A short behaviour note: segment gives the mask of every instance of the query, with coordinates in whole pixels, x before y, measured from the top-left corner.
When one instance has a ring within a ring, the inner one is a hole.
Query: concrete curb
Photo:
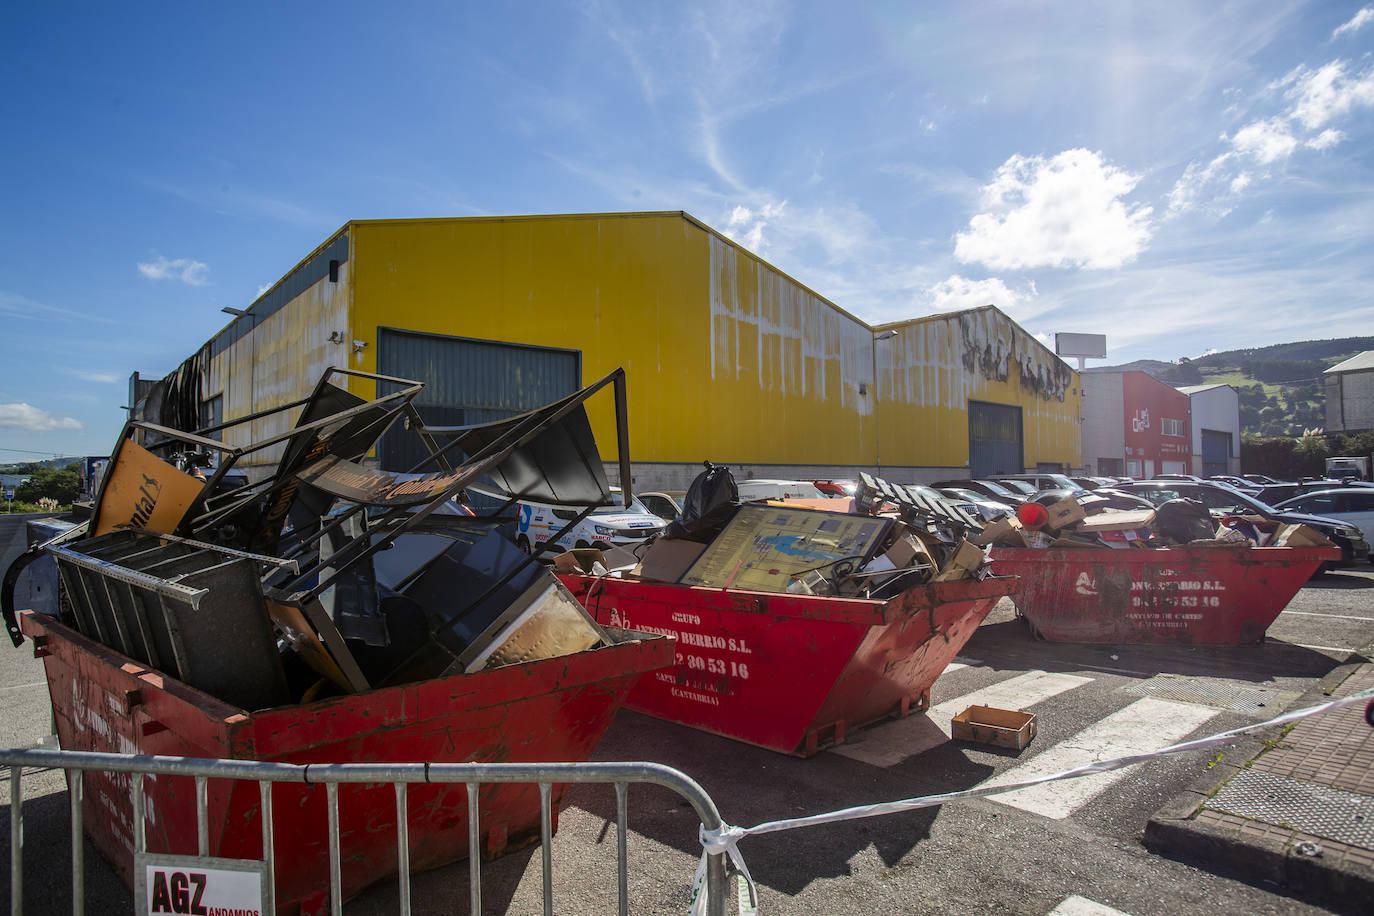
[[[1148,820],[1142,840],[1148,851],[1252,884],[1274,883],[1307,899],[1319,898],[1340,908],[1353,907],[1352,912],[1367,912],[1374,897],[1374,868],[1346,862],[1334,867],[1319,857],[1296,855],[1294,846],[1308,837],[1294,830],[1285,838],[1273,833],[1253,835],[1234,828],[1196,822],[1196,816],[1203,804],[1283,734],[1279,727],[1256,736],[1241,738],[1230,752],[1183,792],[1171,799]],[[1332,691],[1366,662],[1362,656],[1351,656],[1360,659],[1339,665],[1299,698],[1290,709],[1316,705],[1328,700]]]

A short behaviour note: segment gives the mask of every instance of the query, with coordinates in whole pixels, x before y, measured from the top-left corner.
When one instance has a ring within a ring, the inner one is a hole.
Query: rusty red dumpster
[[[62,749],[303,763],[333,762],[562,762],[587,760],[639,674],[672,664],[672,641],[645,634],[614,633],[618,644],[545,660],[393,687],[301,705],[246,712],[125,657],[40,614],[23,611],[21,625],[43,659]],[[328,885],[326,787],[279,784],[273,791],[277,901],[286,908]],[[396,805],[391,785],[344,784],[338,788],[343,896],[396,873]],[[463,784],[412,785],[408,793],[410,861],[413,872],[434,867],[468,855],[467,796]],[[129,775],[93,773],[86,775],[84,809],[86,832],[127,881],[132,881],[133,857],[131,788]],[[262,858],[259,786],[241,781],[208,781],[209,856]],[[147,850],[154,853],[198,853],[194,778],[161,776],[145,780]],[[539,841],[540,794],[534,785],[487,784],[478,796],[485,857]],[[554,786],[554,813],[564,788]]]
[[[968,579],[917,586],[887,601],[760,592],[564,574],[560,578],[600,623],[677,637],[675,667],[646,676],[632,689],[626,706],[640,712],[788,754],[807,756],[844,741],[846,732],[885,717],[928,709],[930,686],[976,630],[996,602],[1013,588],[1013,578]]]
[[[1261,644],[1268,627],[1323,561],[1340,558],[1338,547],[1198,547],[1186,546],[1158,549],[1030,549],[994,547],[991,552],[993,568],[998,574],[1018,576],[1021,584],[1013,600],[1035,634],[1049,641],[1095,643],[1173,643],[1240,646]]]

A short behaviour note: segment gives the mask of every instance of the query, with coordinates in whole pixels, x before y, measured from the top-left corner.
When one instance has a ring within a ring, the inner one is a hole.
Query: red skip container
[[[846,732],[883,718],[926,710],[931,685],[969,639],[997,601],[1010,592],[1016,581],[1009,578],[968,579],[918,586],[886,601],[769,593],[562,574],[561,579],[601,624],[677,637],[675,667],[643,677],[625,702],[630,709],[780,752],[806,757],[844,741]]]
[[[1021,583],[1013,600],[1035,634],[1049,641],[1092,643],[1164,643],[1241,646],[1261,644],[1267,629],[1323,561],[1340,559],[1338,547],[1180,547],[1159,549],[1033,549],[993,547],[990,553],[995,573],[1018,577]]]
[[[587,760],[639,674],[672,664],[673,642],[642,634],[613,634],[631,641],[552,659],[382,689],[300,705],[246,713],[88,639],[47,616],[25,610],[20,624],[44,662],[61,747],[66,750],[258,760],[298,764],[364,762],[578,762]],[[326,786],[279,784],[273,790],[276,895],[279,907],[287,908],[329,886]],[[395,793],[390,784],[344,784],[338,787],[343,897],[351,897],[370,884],[397,873]],[[468,856],[467,793],[463,784],[411,785],[408,790],[410,866],[419,872]],[[91,839],[130,885],[133,877],[132,802],[129,775],[91,772],[85,777],[84,825]],[[250,781],[208,780],[209,856],[261,859],[260,788]],[[194,777],[145,778],[147,850],[156,853],[196,855],[198,848]],[[478,797],[486,858],[539,840],[540,802],[536,784],[486,784]],[[553,786],[555,825],[558,802],[567,786]]]

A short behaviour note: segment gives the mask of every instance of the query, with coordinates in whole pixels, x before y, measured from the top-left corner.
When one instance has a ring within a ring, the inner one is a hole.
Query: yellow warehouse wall
[[[958,467],[969,462],[969,427],[967,406],[970,399],[1021,407],[1025,465],[1033,468],[1037,462],[1057,462],[1073,468],[1079,464],[1081,389],[1078,375],[998,309],[987,308],[929,317],[891,326],[897,336],[876,341],[882,426],[881,463],[886,466],[920,465]]]
[[[980,400],[1022,407],[1025,462],[1079,463],[1079,394],[1078,374],[993,307],[890,324],[896,336],[876,341],[872,328],[688,216],[670,213],[350,222],[351,248],[336,284],[322,279],[210,362],[204,397],[223,392],[226,420],[305,396],[330,364],[374,372],[378,327],[581,350],[584,385],[621,366],[627,369],[631,456],[636,462],[831,465],[858,467],[959,467],[968,463],[968,400]],[[615,459],[613,399],[605,393],[587,405],[604,458]],[[227,439],[240,445],[285,431],[293,416],[258,421]],[[349,389],[372,397],[372,384],[352,380]],[[275,461],[279,448],[255,462]],[[329,341],[336,330],[346,343]],[[352,340],[368,344],[355,353]]]
[[[311,286],[285,306],[269,316],[240,317],[236,320],[252,322],[252,330],[209,361],[202,396],[207,399],[223,394],[223,420],[227,422],[269,408],[278,407],[308,395],[330,366],[350,367],[349,345],[328,340],[332,332],[347,333],[351,295],[350,262],[341,262],[338,283],[324,279]],[[253,421],[224,431],[225,444],[242,447],[288,431],[294,424],[299,411],[289,411]],[[254,454],[243,461],[244,468],[275,466],[285,446],[278,445]],[[356,356],[352,368],[360,367]]]
[[[627,372],[632,459],[646,462],[869,463],[874,435],[871,404],[857,394],[859,381],[871,381],[871,335],[863,324],[730,243],[677,213],[592,217],[379,221],[353,223],[354,335],[374,342],[378,326],[582,350],[584,385],[623,365]],[[588,405],[605,458],[613,457],[613,414],[609,396]],[[372,371],[375,347],[368,348],[359,367]]]

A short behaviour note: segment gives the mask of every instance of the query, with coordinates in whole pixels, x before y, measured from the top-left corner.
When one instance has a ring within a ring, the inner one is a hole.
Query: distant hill
[[[13,474],[30,474],[40,468],[61,468],[83,460],[76,457],[62,457],[36,461],[12,462],[0,465],[0,473]]]
[[[1178,387],[1202,384],[1232,384],[1240,394],[1242,431],[1267,435],[1301,435],[1304,430],[1323,427],[1325,420],[1323,371],[1363,351],[1374,349],[1374,337],[1350,337],[1337,339],[1313,340],[1218,352],[1176,362],[1146,360],[1085,371],[1142,371],[1168,384]]]

